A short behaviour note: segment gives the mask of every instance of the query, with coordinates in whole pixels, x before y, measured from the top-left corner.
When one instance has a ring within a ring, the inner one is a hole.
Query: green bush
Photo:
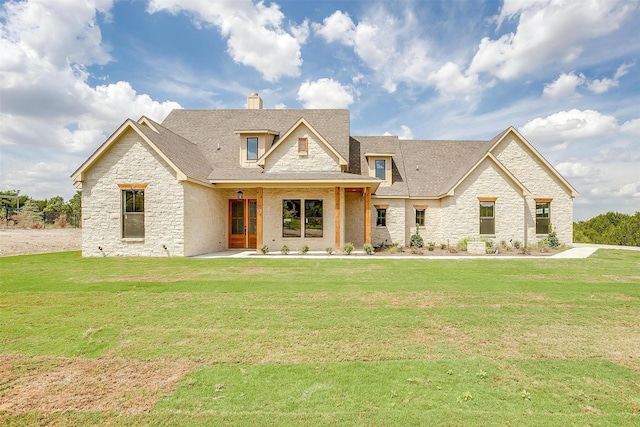
[[[469,240],[468,237],[457,242],[457,249],[460,251],[467,251],[467,245]]]
[[[289,254],[290,250],[290,249],[286,244],[282,246],[280,250],[281,254],[285,255]]]
[[[331,246],[329,246],[324,250],[328,253],[326,254],[332,255],[334,252],[334,248]]]
[[[429,251],[433,251],[435,248],[435,242],[429,242],[428,245],[428,249]]]
[[[260,249],[261,253],[263,254],[267,254],[269,251],[269,247],[266,245],[262,245]]]
[[[349,242],[344,245],[343,250],[346,255],[350,255],[351,253],[354,249],[354,245],[350,242]]]
[[[424,242],[423,238],[419,234],[419,228],[420,227],[416,226],[416,233],[411,236],[410,241],[410,247],[413,248],[421,248],[424,246]]]
[[[368,243],[365,243],[363,247],[364,252],[368,255],[372,255],[374,253],[374,249],[372,245]]]
[[[299,253],[302,255],[303,255],[307,254],[309,250],[309,246],[305,244],[299,249]]]

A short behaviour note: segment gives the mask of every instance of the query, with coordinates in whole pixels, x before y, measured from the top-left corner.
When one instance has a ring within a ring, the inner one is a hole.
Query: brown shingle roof
[[[349,110],[275,110],[271,109],[249,110],[241,110],[173,110],[162,123],[162,125],[197,145],[214,170],[219,169],[231,169],[240,168],[239,162],[240,138],[233,131],[246,130],[270,129],[278,132],[282,135],[288,130],[302,117],[325,138],[328,143],[347,160],[349,153]]]

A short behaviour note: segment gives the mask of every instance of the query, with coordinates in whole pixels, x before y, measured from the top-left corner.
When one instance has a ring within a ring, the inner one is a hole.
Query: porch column
[[[364,244],[371,244],[371,211],[370,207],[371,203],[371,191],[370,187],[365,187],[363,196],[364,202]]]
[[[335,244],[336,252],[340,252],[341,242],[341,220],[340,187],[335,187],[335,222],[334,220],[335,228]]]
[[[257,188],[256,215],[256,252],[260,254],[260,250],[263,245],[263,190],[262,186]]]

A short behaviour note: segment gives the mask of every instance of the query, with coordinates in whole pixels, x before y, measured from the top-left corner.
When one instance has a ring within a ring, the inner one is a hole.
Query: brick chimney
[[[253,92],[247,99],[247,109],[263,109],[263,102],[257,92]]]

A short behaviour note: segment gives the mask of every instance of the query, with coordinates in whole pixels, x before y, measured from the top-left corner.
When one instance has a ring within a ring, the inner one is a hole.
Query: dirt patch
[[[182,363],[170,362],[152,362],[128,360],[116,358],[89,359],[69,358],[60,359],[48,358],[29,358],[17,356],[0,355],[1,396],[0,411],[7,411],[17,413],[25,413],[33,411],[58,412],[69,410],[88,411],[112,411],[131,414],[149,412],[159,400],[170,392],[183,377],[192,371],[195,366]]]
[[[82,229],[4,229],[0,228],[0,256],[21,255],[44,253],[79,250],[81,249],[81,243]]]

